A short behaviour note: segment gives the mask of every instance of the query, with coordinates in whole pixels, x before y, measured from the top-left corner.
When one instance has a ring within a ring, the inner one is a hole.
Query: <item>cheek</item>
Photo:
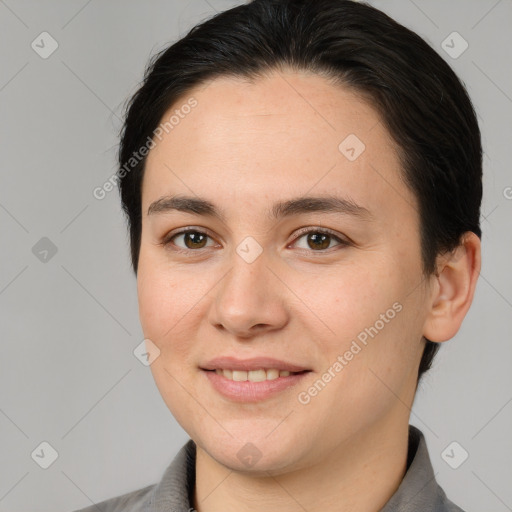
[[[419,322],[417,297],[411,291],[405,268],[398,269],[382,259],[371,264],[352,265],[326,275],[318,273],[317,279],[307,279],[296,283],[294,290],[304,303],[300,305],[301,324],[313,335],[316,329],[318,333],[315,343],[319,358],[328,368],[337,361],[338,356],[346,356],[347,363],[343,370],[344,378],[358,384],[355,389],[373,389],[376,378],[370,370],[390,382],[393,387],[405,377],[414,363],[419,346],[416,340]]]
[[[196,296],[201,291],[189,284],[195,281],[183,273],[162,268],[156,259],[151,260],[145,255],[140,258],[137,279],[137,287],[140,321],[145,338],[149,338],[161,352],[150,366],[155,383],[165,403],[178,422],[185,430],[190,431],[190,418],[196,417],[195,422],[200,423],[193,401],[183,386],[186,381],[183,371],[192,371],[194,363],[190,348],[191,333],[198,328],[198,315],[205,314],[199,310],[202,304]],[[190,388],[193,395],[197,394]],[[186,388],[190,387],[188,380]]]
[[[140,322],[145,336],[150,339],[162,349],[167,339],[175,339],[178,333],[182,331],[185,325],[197,314],[197,310],[201,305],[198,296],[201,292],[197,283],[201,280],[191,278],[182,272],[166,268],[155,259],[151,259],[145,255],[140,258],[137,280],[137,290]]]
[[[290,276],[291,287],[296,295],[301,301],[300,309],[318,324],[327,337],[333,339],[337,345],[343,344],[342,340],[352,339],[364,328],[374,324],[379,319],[379,315],[391,307],[400,294],[400,287],[397,281],[397,276],[392,274],[382,261],[365,262],[361,259],[360,263],[348,263],[328,269],[324,267],[309,272],[300,272],[300,278]]]
[[[143,266],[139,268],[137,287],[140,320],[145,337],[152,339],[155,342],[161,339],[165,331],[170,326],[169,317],[176,315],[175,307],[178,303],[174,300],[169,291],[173,289],[172,282],[164,279],[153,270],[147,270]]]

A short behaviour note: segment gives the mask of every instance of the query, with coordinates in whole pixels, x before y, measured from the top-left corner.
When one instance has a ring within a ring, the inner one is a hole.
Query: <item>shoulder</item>
[[[187,512],[191,509],[190,504],[190,497],[193,492],[195,480],[195,463],[196,447],[194,442],[190,439],[179,451],[166,469],[160,482],[145,487],[116,497],[111,498],[72,512],[142,512],[170,510],[172,511]]]
[[[141,512],[145,511],[150,503],[154,488],[156,487],[156,483],[135,491],[130,492],[116,497],[114,497],[78,510],[72,512],[98,512],[99,509],[102,512]]]

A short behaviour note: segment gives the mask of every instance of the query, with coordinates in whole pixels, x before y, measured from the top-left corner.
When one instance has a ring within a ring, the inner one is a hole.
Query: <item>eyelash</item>
[[[176,237],[190,232],[202,235],[206,235],[207,237],[212,238],[209,234],[196,228],[190,227],[165,237],[160,245],[164,246],[166,248],[171,248],[171,244],[175,246],[170,250],[180,253],[199,253],[208,248],[206,247],[199,249],[184,249],[180,247],[176,248],[175,244],[171,242]],[[303,228],[297,232],[297,237],[294,242],[311,233],[318,234],[327,235],[339,242],[339,246],[346,246],[350,245],[350,242],[342,239],[332,231],[324,228]],[[325,253],[333,248],[326,249],[321,249],[317,250],[301,249],[301,250],[312,253]]]

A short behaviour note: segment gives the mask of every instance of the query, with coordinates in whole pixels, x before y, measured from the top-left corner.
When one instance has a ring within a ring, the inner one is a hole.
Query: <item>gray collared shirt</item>
[[[126,494],[106,500],[74,512],[193,512],[193,495],[195,483],[196,444],[190,439],[179,451],[166,470],[160,482]],[[409,437],[407,471],[398,489],[380,512],[465,512],[447,499],[443,490],[436,481],[423,434],[415,427],[409,424]]]

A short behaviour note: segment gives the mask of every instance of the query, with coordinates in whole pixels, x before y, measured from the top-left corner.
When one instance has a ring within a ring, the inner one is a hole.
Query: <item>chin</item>
[[[254,436],[254,430],[250,430],[249,435],[255,441],[240,441],[241,436],[234,438],[225,433],[219,438],[206,437],[206,442],[196,441],[210,457],[220,464],[231,470],[256,476],[263,476],[276,475],[298,469],[301,465],[297,458],[301,456],[297,448],[297,442],[283,431],[284,436],[288,441],[283,442],[283,437],[265,438],[268,434]],[[301,451],[305,447],[301,444]]]

